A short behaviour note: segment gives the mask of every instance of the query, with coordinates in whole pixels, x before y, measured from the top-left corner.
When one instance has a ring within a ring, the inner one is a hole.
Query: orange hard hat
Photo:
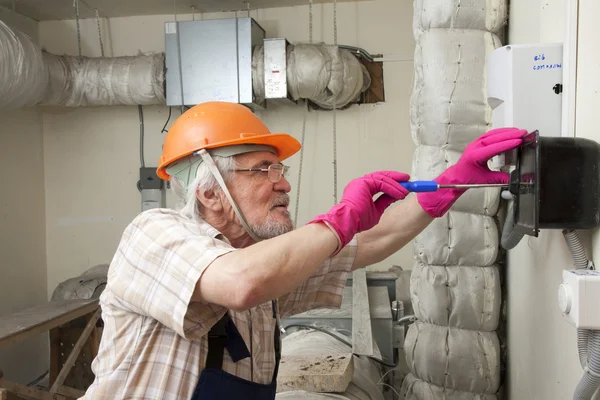
[[[232,145],[249,144],[267,145],[275,148],[280,162],[296,153],[301,147],[300,143],[289,134],[281,133],[271,133],[265,124],[245,106],[236,103],[220,102],[208,102],[194,106],[181,115],[172,125],[166,137],[157,170],[157,175],[164,180],[170,180],[170,175],[165,171],[169,165],[202,149],[214,149]]]

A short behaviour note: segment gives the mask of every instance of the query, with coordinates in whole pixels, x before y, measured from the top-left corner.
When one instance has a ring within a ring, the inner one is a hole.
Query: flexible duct
[[[585,369],[588,365],[588,351],[589,337],[592,331],[585,329],[578,329],[577,334],[578,354],[581,366]]]
[[[44,52],[26,35],[9,27],[0,20],[0,109],[13,109],[41,104],[73,107],[88,106],[164,104],[164,53],[124,57],[102,58],[59,56]]]
[[[588,269],[589,261],[584,249],[582,243],[577,234],[575,230],[563,230],[563,235],[566,241],[574,262],[575,269]]]
[[[600,331],[589,331],[588,354],[588,365],[584,369],[584,374],[576,388],[573,398],[575,400],[590,400],[600,385]]]
[[[0,109],[14,109],[37,105],[44,95],[47,85],[48,77],[41,51],[28,35],[12,29],[0,20]]]
[[[578,354],[581,366],[584,370],[584,374],[579,383],[575,391],[573,400],[590,400],[600,385],[600,331],[595,331],[587,329],[577,329],[577,338]],[[563,230],[563,234],[568,247],[573,259],[575,269],[587,269],[590,263],[580,239],[575,230]]]
[[[44,52],[26,35],[9,27],[0,20],[0,109],[11,109],[39,105],[54,105],[67,107],[165,104],[165,53],[105,58],[62,56]],[[322,44],[289,45],[287,57],[288,90],[293,100],[308,99],[324,109],[342,108],[356,100],[371,84],[370,75],[366,69],[350,51],[334,46]],[[264,99],[264,46],[256,46],[253,54],[252,67],[253,88],[259,103]]]
[[[401,394],[406,400],[465,399],[496,400],[501,383],[501,349],[497,331],[499,325],[501,304],[500,275],[497,262],[500,239],[495,215],[500,204],[499,189],[467,191],[444,217],[434,220],[426,230],[414,240],[415,263],[411,275],[411,298],[417,321],[409,328],[405,343],[406,359],[411,371],[404,380]],[[433,179],[458,160],[467,145],[491,128],[491,111],[486,100],[487,55],[502,44],[497,34],[506,22],[506,0],[485,1],[414,0],[414,34],[416,41],[414,68],[415,79],[411,101],[411,133],[417,146],[413,159],[412,176],[416,179]]]
[[[288,91],[293,100],[308,99],[324,109],[342,108],[354,101],[371,85],[371,77],[364,66],[350,51],[334,46],[321,43],[319,44],[306,44],[288,45],[287,52],[287,81]],[[265,95],[264,72],[264,46],[256,46],[253,55],[253,89],[258,102],[264,100]]]
[[[523,238],[524,234],[516,232],[514,229],[514,206],[512,201],[509,206],[507,211],[507,215],[505,220],[501,238],[501,245],[504,249],[509,250],[515,248]]]

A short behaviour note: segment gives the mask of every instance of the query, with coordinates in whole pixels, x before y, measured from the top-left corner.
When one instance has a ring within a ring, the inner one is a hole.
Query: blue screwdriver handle
[[[438,183],[434,181],[407,181],[405,182],[400,182],[400,185],[406,189],[411,192],[436,192],[439,188]]]

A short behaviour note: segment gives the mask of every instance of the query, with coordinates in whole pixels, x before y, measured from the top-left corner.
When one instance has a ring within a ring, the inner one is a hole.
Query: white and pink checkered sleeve
[[[216,258],[233,250],[228,244],[200,230],[197,224],[169,210],[157,210],[140,214],[126,229],[109,270],[108,285],[113,293],[120,299],[120,303],[130,311],[153,318],[173,330],[186,339],[200,339],[226,311],[223,307],[190,302],[197,283],[205,270]]]

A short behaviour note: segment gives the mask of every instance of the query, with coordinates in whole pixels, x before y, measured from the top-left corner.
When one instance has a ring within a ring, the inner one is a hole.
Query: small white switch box
[[[563,273],[563,283],[559,286],[558,293],[558,301],[559,307],[563,315],[571,324],[578,328],[589,329],[600,329],[600,271],[592,270],[565,270]]]

